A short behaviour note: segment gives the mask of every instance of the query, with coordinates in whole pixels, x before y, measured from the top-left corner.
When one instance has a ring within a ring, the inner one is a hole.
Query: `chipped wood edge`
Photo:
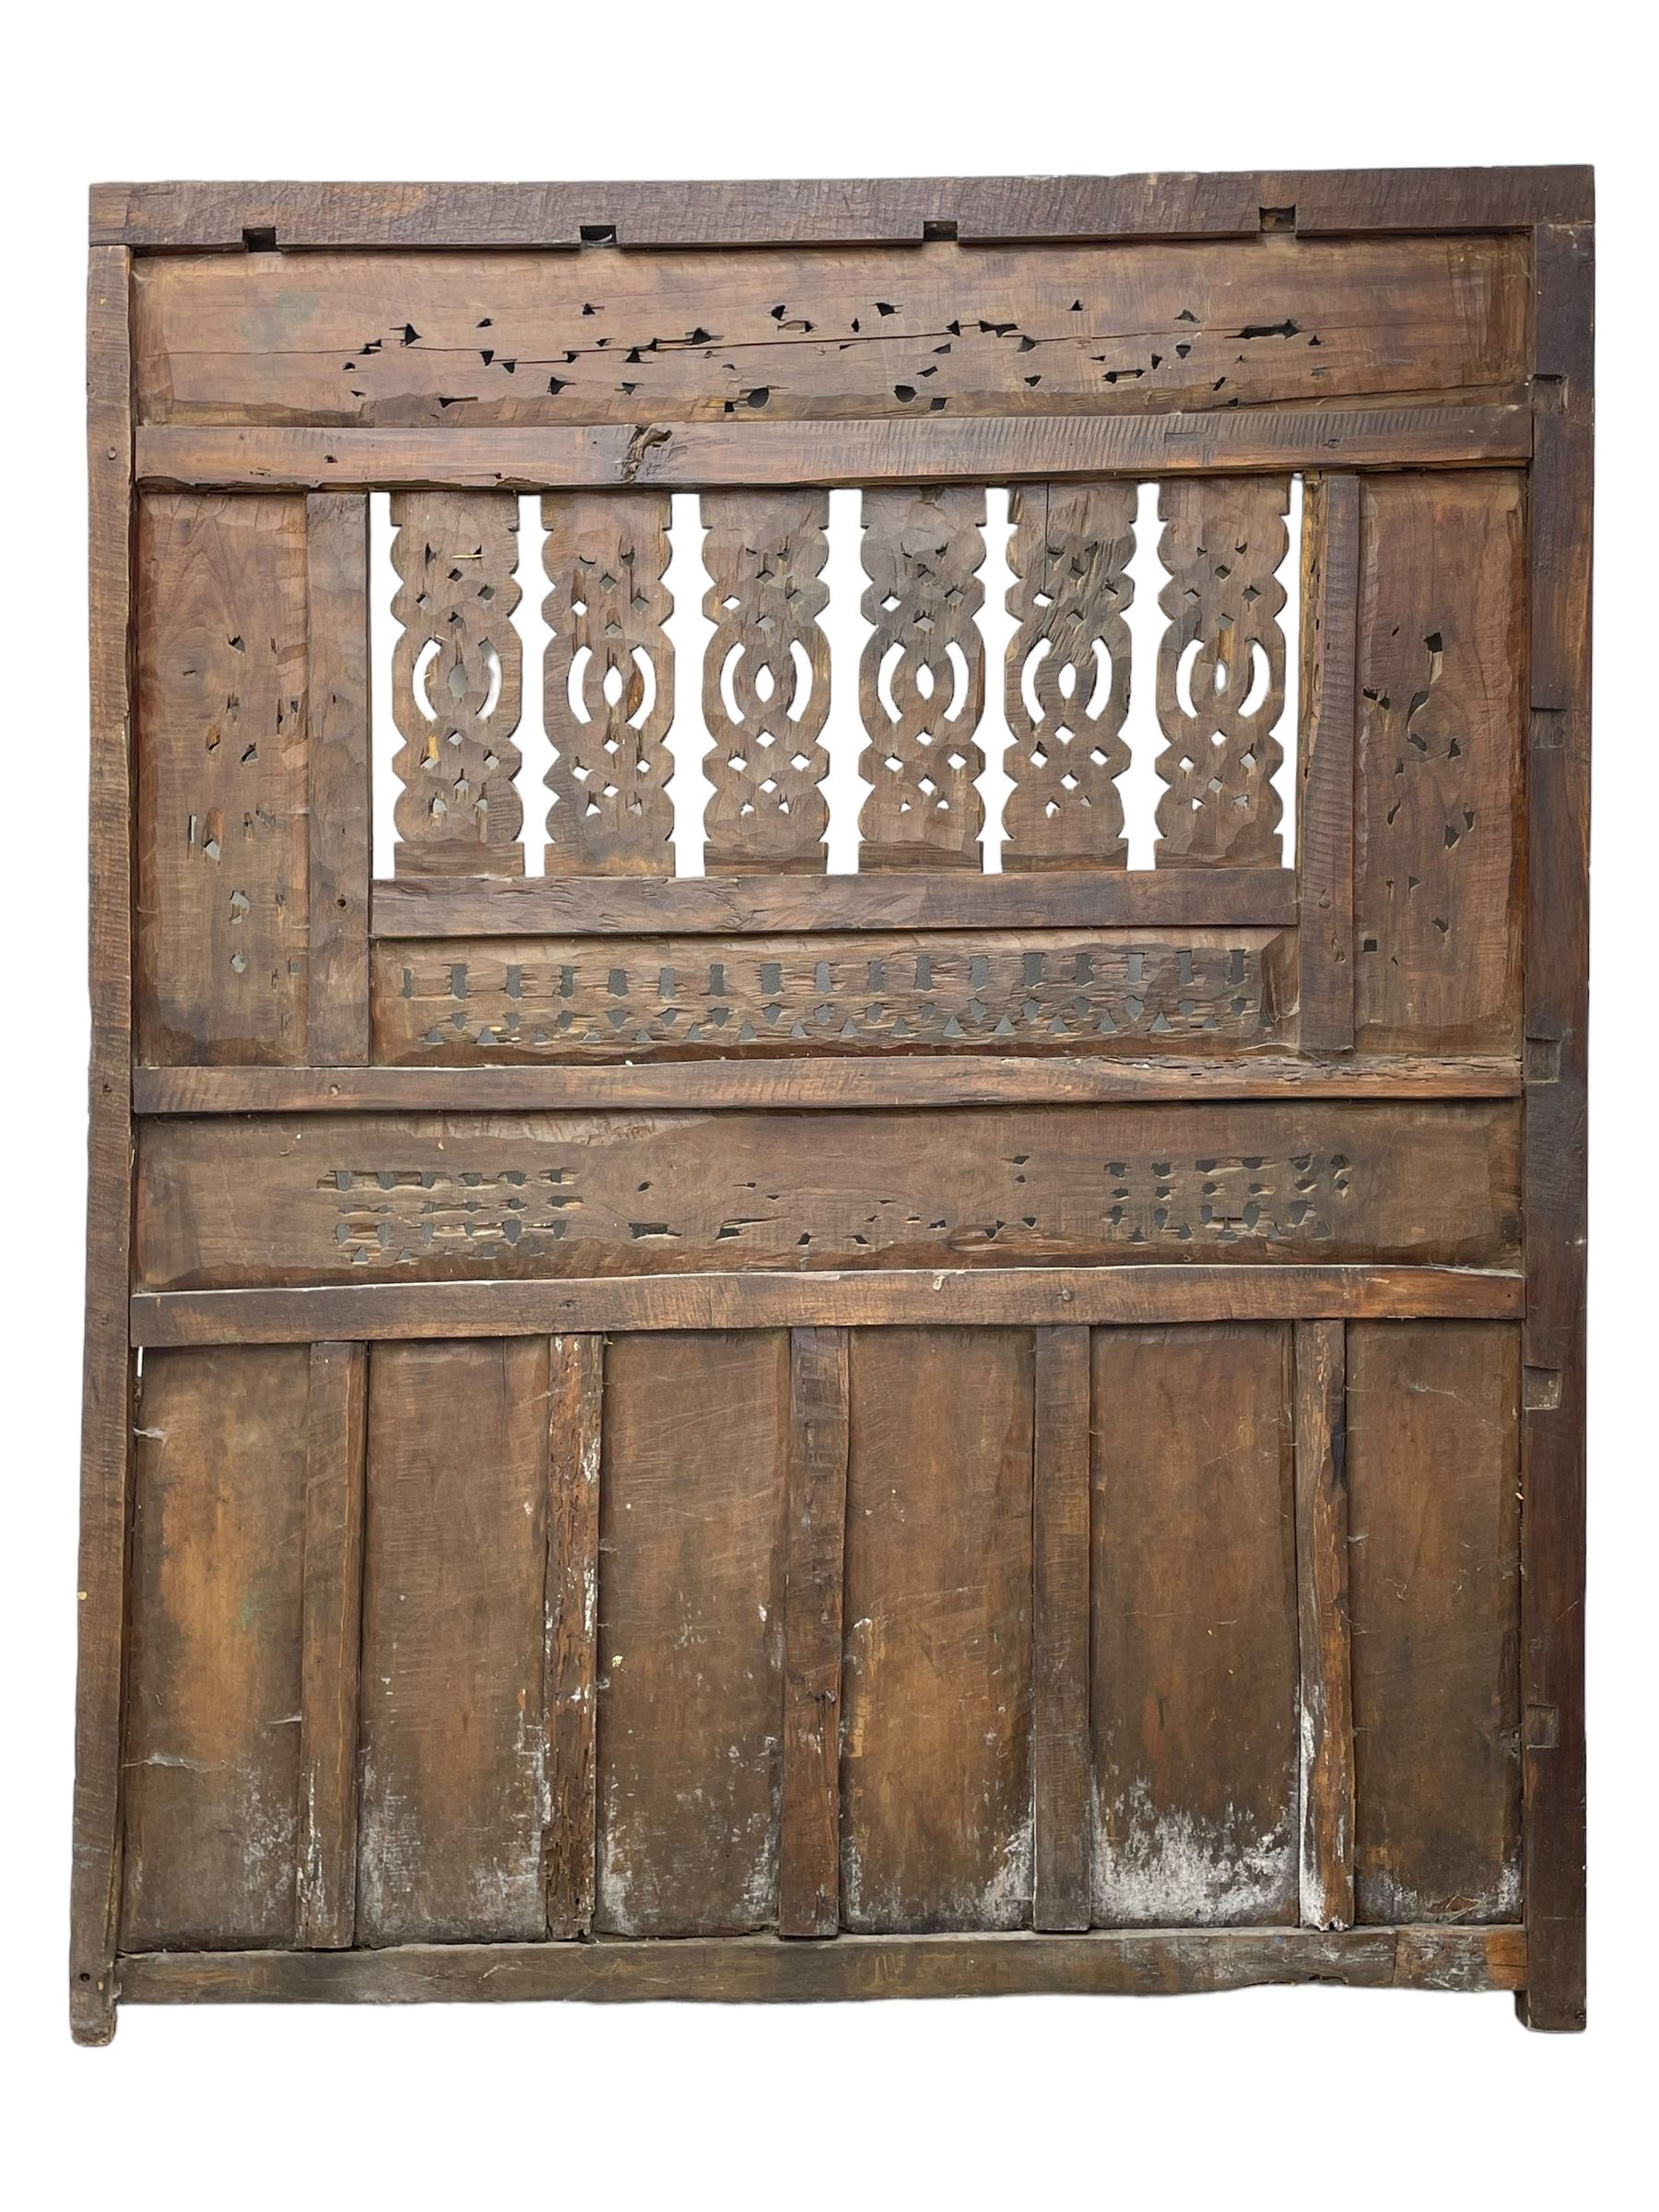
[[[1305,498],[1302,557],[1303,674],[1298,771],[1300,924],[1298,931],[1299,1041],[1303,1050],[1345,1053],[1354,1045],[1354,865],[1360,510],[1359,478],[1346,472],[1310,482]]]
[[[547,1934],[554,1938],[585,1936],[592,1929],[596,1881],[595,1701],[604,1337],[585,1333],[552,1335],[548,1417],[548,1544],[545,1606],[545,1706],[548,1809],[543,1841],[543,1882]]]
[[[1354,1745],[1347,1568],[1348,1523],[1346,1462],[1346,1329],[1342,1321],[1310,1320],[1294,1324],[1294,1480],[1299,1629],[1300,1912],[1303,1925],[1324,1930],[1351,1926],[1355,1919],[1354,1861]]]
[[[308,889],[307,1051],[313,1065],[361,1062],[371,1056],[369,918],[372,804],[368,498],[360,494],[312,494],[306,500],[306,746]]]

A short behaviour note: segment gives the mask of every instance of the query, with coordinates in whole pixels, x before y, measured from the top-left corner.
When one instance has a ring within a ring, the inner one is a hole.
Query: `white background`
[[[1646,10],[1610,6],[1135,5],[753,6],[729,8],[288,5],[106,11],[61,4],[25,11],[7,36],[0,540],[6,565],[5,1087],[0,1632],[6,1638],[0,2003],[12,2201],[29,2207],[137,2199],[182,2206],[530,2203],[643,2206],[1273,2204],[1623,2203],[1652,2187],[1653,2046],[1638,2046],[1653,1955],[1656,1593],[1653,1275],[1659,1146],[1640,1083],[1658,1023],[1655,652],[1653,51]],[[550,179],[1165,171],[1595,160],[1601,209],[1595,964],[1592,1197],[1592,2030],[1572,2040],[1524,2034],[1507,2000],[1304,1989],[1165,2001],[1034,1999],[811,2008],[130,2009],[107,2052],[74,2050],[65,2018],[84,1125],[86,697],[82,347],[86,186],[92,178]]]

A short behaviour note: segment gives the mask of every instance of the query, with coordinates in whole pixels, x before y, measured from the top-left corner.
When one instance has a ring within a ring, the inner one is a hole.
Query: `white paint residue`
[[[1093,1884],[1093,1916],[1098,1924],[1109,1926],[1247,1925],[1277,1918],[1286,1901],[1295,1864],[1287,1819],[1264,1833],[1230,1802],[1220,1820],[1208,1822],[1188,1812],[1159,1811],[1142,1777],[1138,1779],[1109,1803],[1095,1790],[1096,1844]]]

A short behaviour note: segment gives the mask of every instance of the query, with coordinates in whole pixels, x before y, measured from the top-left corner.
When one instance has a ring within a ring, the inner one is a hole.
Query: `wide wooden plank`
[[[778,1915],[780,1794],[784,1711],[783,1636],[790,1358],[786,1334],[619,1336],[607,1347],[601,1503],[597,1701],[598,1878],[594,1929],[636,1937],[732,1934],[775,1925]]]
[[[427,2001],[794,2002],[1037,1994],[1170,1995],[1304,1983],[1474,1992],[1513,1990],[1526,1979],[1526,1939],[1523,1930],[1411,1927],[1330,1932],[1272,1927],[1043,1934],[847,1936],[824,1943],[789,1943],[769,1936],[654,1944],[413,1946],[358,1953],[201,1952],[123,1959],[120,1971],[123,2000],[149,2004],[265,2002],[403,2004]]]
[[[121,1942],[129,1950],[225,1945],[291,1945],[296,1939],[296,1864],[300,1840],[302,1561],[305,1523],[310,1355],[300,1348],[174,1351],[147,1359],[138,1407],[125,1747],[124,1892]]]
[[[841,1785],[841,1919],[853,1931],[1015,1928],[1030,1925],[1032,1891],[1031,1695],[1033,1347],[1028,1332],[877,1329],[851,1336]]]
[[[1146,1926],[1295,1924],[1298,1916],[1298,1660],[1288,1329],[1260,1325],[1101,1330],[1093,1340],[1090,1720],[1094,1791],[1093,1919],[1103,1925]]]
[[[1354,951],[1355,736],[1361,499],[1357,477],[1328,473],[1305,487],[1302,552],[1302,679],[1298,767],[1298,859],[1301,895],[1301,922],[1298,937],[1298,1036],[1303,1050],[1347,1052],[1354,1043]]]
[[[791,1333],[791,1412],[784,1643],[785,1700],[782,1784],[778,1931],[790,1937],[832,1936],[840,1917],[840,1753],[849,1405],[847,1333],[841,1329],[807,1327]]]
[[[1034,1927],[1047,1930],[1084,1930],[1091,1921],[1090,1752],[1088,1718],[1090,1606],[1090,1347],[1088,1328],[1076,1325],[1037,1331],[1034,1359],[1033,1545],[1035,1557],[1033,1687]]]
[[[550,1347],[548,1555],[547,1583],[545,1701],[547,1734],[548,1813],[544,1845],[547,1934],[556,1939],[586,1936],[592,1929],[596,1877],[595,1707],[604,1339],[595,1334],[553,1335]]]
[[[371,1352],[364,1586],[358,1941],[367,1944],[540,1937],[546,1927],[542,1856],[546,1763],[543,1637],[547,1557],[548,1349],[545,1338],[495,1342],[382,1345]]]
[[[318,1342],[311,1347],[305,1479],[300,1733],[300,1820],[297,1940],[304,1947],[349,1947],[355,1936],[363,1515],[364,1512],[368,1352],[363,1344]]]
[[[305,502],[294,498],[151,493],[138,501],[135,560],[137,639],[136,899],[139,921],[135,990],[138,1054],[146,1060],[280,1064],[306,1059],[308,902]]]
[[[959,1110],[920,1129],[900,1113],[403,1117],[161,1120],[144,1124],[139,1153],[135,1266],[145,1289],[204,1289],[359,1281],[935,1267],[1141,1264],[1150,1261],[1512,1265],[1517,1253],[1518,1116],[1510,1103],[1298,1103]]]
[[[1520,1039],[1523,730],[1526,606],[1524,478],[1504,472],[1371,480],[1362,487],[1355,917],[1356,1040],[1369,1050],[1514,1051]]]
[[[1512,401],[1470,401],[1454,405],[1406,401],[1378,408],[1308,404],[1243,410],[814,422],[722,421],[590,426],[325,429],[276,425],[140,428],[135,439],[136,474],[144,483],[267,488],[403,488],[430,486],[527,491],[641,487],[671,491],[733,487],[854,487],[879,481],[994,483],[1108,476],[1323,467],[1437,467],[1526,460],[1534,442],[1531,410]]]
[[[322,1335],[365,1340],[545,1334],[562,1329],[630,1328],[655,1331],[743,1327],[890,1325],[935,1323],[961,1325],[1105,1324],[1130,1322],[1346,1318],[1516,1317],[1524,1311],[1524,1277],[1518,1272],[1420,1267],[1152,1265],[1128,1269],[1049,1267],[995,1270],[898,1270],[871,1274],[666,1276],[550,1283],[498,1281],[356,1284],[302,1289],[140,1293],[130,1301],[133,1342],[147,1347],[249,1342],[311,1342]]]
[[[1356,1892],[1359,1921],[1514,1921],[1521,1910],[1518,1520],[1520,1341],[1512,1324],[1430,1323],[1386,1328],[1355,1324],[1347,1332],[1349,1571],[1356,1762]]]
[[[1347,1554],[1349,1539],[1347,1488],[1346,1335],[1341,1321],[1303,1321],[1293,1327],[1295,1491],[1300,1663],[1300,1894],[1301,1922],[1314,1927],[1347,1926],[1354,1921],[1354,1752]]]
[[[882,932],[715,941],[697,938],[417,940],[377,944],[374,961],[375,1059],[419,1065],[586,1060],[603,1062],[951,1052],[1212,1051],[1253,1044],[1274,1035],[1277,994],[1289,990],[1290,940],[1281,932],[1238,930],[1127,934],[1035,932],[1006,935]]]
[[[306,660],[308,853],[308,1053],[318,1065],[361,1062],[369,1056],[369,890],[371,855],[371,666],[368,499],[362,494],[321,493],[306,500]]]

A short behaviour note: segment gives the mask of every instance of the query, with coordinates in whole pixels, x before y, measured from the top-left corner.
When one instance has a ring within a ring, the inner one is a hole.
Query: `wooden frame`
[[[92,1041],[71,2023],[77,2041],[112,2034],[116,2001],[834,1997],[992,1990],[1171,1991],[1334,1979],[1371,1986],[1512,1990],[1528,2025],[1574,2030],[1584,2023],[1584,1132],[1587,965],[1593,203],[1585,169],[626,186],[149,184],[94,188],[89,303]],[[1303,541],[1307,654],[1296,868],[1103,866],[979,878],[970,870],[818,877],[783,872],[700,879],[432,872],[372,884],[369,868],[367,502],[370,495],[1086,483],[1112,476],[1242,486],[1304,472],[1313,520]],[[562,256],[1298,241],[1503,241],[1531,278],[1524,360],[1403,399],[1385,390],[1214,409],[1128,403],[1115,390],[1097,408],[759,420],[665,410],[662,420],[143,418],[135,293],[164,264],[403,252]],[[212,1132],[237,1117],[883,1112],[932,1130],[945,1109],[1220,1111],[1231,1101],[1519,1114],[1521,1269],[1512,1261],[1238,1265],[1238,1255],[1152,1252],[1133,1265],[1041,1264],[428,1278],[147,1288],[135,1265],[135,1159],[182,1120]],[[1084,1817],[1092,1771],[1087,1665],[1091,1504],[1090,1348],[1094,1331],[1284,1329],[1291,1393],[1298,1753],[1295,1911],[1302,1924],[1101,1926]],[[1030,1918],[1021,1932],[853,1934],[841,1913],[856,1799],[836,1794],[863,1329],[1008,1332],[1011,1374],[1029,1343],[1033,1404],[1032,1793],[1038,1809]],[[385,1065],[375,1021],[375,948],[584,935],[709,940],[837,931],[1280,931],[1294,945],[1296,1028],[1267,1029],[1247,1050],[985,1050]],[[595,1811],[595,1700],[605,1685],[583,1579],[600,1550],[607,1335],[787,1335],[780,1496],[788,1501],[777,1934],[617,1934]],[[364,1936],[354,1667],[362,1616],[375,1347],[407,1359],[501,1341],[547,1382],[548,1432],[535,1440],[505,1411],[501,1464],[523,1462],[547,1560],[543,1701],[551,1807],[533,1887],[549,1940]],[[308,1810],[297,1844],[292,1948],[262,1941],[123,1940],[135,1355],[303,1360],[302,1748]],[[1521,1830],[1519,1916],[1434,1924],[1404,1902],[1379,1918],[1356,1764],[1347,1486],[1356,1329],[1519,1325]],[[255,1051],[184,1050],[134,919],[150,854],[142,515],[172,497],[289,500],[297,517],[305,697],[299,1027]],[[1366,938],[1378,892],[1365,876],[1365,568],[1376,504],[1427,483],[1491,499],[1524,530],[1524,749],[1510,886],[1519,942],[1481,947],[1499,982],[1424,1041],[1379,997]]]

